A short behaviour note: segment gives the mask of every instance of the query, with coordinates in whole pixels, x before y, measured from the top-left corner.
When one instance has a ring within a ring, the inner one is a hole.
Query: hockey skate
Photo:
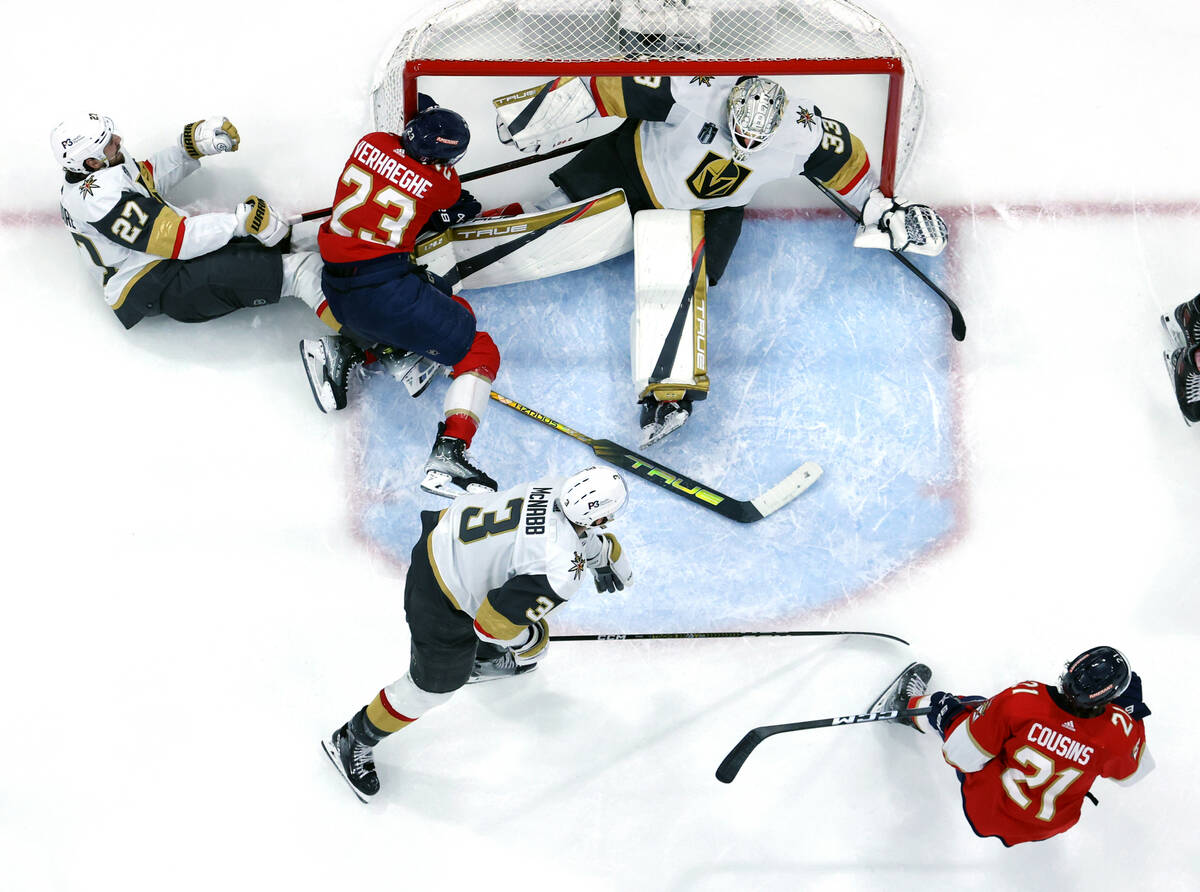
[[[378,358],[381,369],[403,384],[412,398],[418,397],[426,390],[438,371],[442,366],[431,359],[420,354],[387,347],[379,353]]]
[[[300,341],[300,352],[313,395],[321,411],[327,413],[345,408],[347,404],[348,380],[351,370],[361,368],[366,356],[359,347],[347,338],[337,335],[329,335],[318,339],[305,339]]]
[[[1196,353],[1200,351],[1200,344],[1190,342],[1186,322],[1192,329],[1200,325],[1200,320],[1194,314],[1194,309],[1185,309],[1200,302],[1199,297],[1177,308],[1173,318],[1163,315],[1161,322],[1170,344],[1170,349],[1163,352],[1163,358],[1172,381],[1178,405],[1186,423],[1191,426],[1200,421],[1200,370],[1196,362]]]
[[[482,642],[478,647],[475,662],[468,683],[486,682],[519,675],[532,671],[537,667],[537,663],[518,664],[510,648],[502,648]]]
[[[642,434],[641,446],[645,447],[659,442],[667,436],[682,427],[692,413],[692,400],[684,398],[678,401],[659,402],[652,397],[647,397],[641,404],[640,423]]]
[[[932,675],[931,669],[926,665],[914,662],[907,666],[874,701],[867,712],[874,713],[905,709],[911,699],[924,695]],[[912,728],[920,733],[925,733],[918,725],[914,716],[894,719],[899,723]]]
[[[378,793],[380,787],[373,760],[373,751],[371,747],[357,743],[351,735],[347,724],[343,725],[327,740],[322,740],[322,747],[334,766],[351,787],[357,797],[365,803]]]
[[[429,458],[424,467],[425,477],[421,484],[422,490],[449,498],[468,493],[496,492],[497,483],[472,463],[463,440],[445,435],[445,423],[439,423],[437,436]]]
[[[1200,344],[1200,294],[1190,300],[1181,304],[1175,308],[1173,315],[1186,345],[1195,347]]]

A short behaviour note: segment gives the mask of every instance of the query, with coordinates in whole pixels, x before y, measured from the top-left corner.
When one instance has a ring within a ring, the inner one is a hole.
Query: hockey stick
[[[952,320],[951,330],[954,338],[959,341],[964,340],[966,331],[965,321],[960,310],[954,301],[907,257],[902,252],[889,248],[890,253],[911,271],[944,301],[950,311]],[[861,213],[848,204],[835,192],[811,175],[805,175],[809,180],[848,216],[861,226],[862,220]]]
[[[748,523],[760,520],[787,504],[809,488],[821,476],[822,470],[815,462],[806,462],[773,487],[751,500],[736,500],[663,465],[658,465],[610,440],[591,438],[553,419],[496,392],[491,390],[491,398],[589,446],[599,458],[732,520]]]
[[[841,725],[860,724],[926,715],[932,711],[932,707],[921,707],[914,709],[904,709],[820,719],[775,725],[757,727],[748,732],[721,762],[716,771],[716,778],[723,783],[732,783],[745,762],[760,743],[767,738],[780,733]]]
[[[700,272],[704,266],[705,252],[705,239],[702,238],[694,253],[692,260],[692,269],[689,280],[649,381],[652,384],[659,383],[670,376],[675,360],[688,312],[698,285]]]
[[[466,173],[460,176],[460,182],[464,183],[517,169],[529,165],[579,151],[595,141],[596,137],[577,143],[569,144],[545,153],[521,158]],[[305,222],[323,218],[332,215],[332,207],[305,212],[292,222]]]
[[[690,632],[680,633],[624,633],[550,636],[550,641],[588,641],[621,640],[701,639],[720,638],[751,637],[819,636],[842,635],[872,636],[890,639],[908,646],[909,642],[897,636],[885,633],[857,631],[805,630],[803,631],[781,631]]]

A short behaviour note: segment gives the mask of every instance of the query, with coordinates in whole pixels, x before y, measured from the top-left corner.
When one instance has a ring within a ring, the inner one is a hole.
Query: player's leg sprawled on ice
[[[963,810],[973,831],[981,837],[996,837],[1007,846],[1046,839],[1065,831],[1078,822],[1085,797],[1097,776],[1128,784],[1141,779],[1154,765],[1146,749],[1144,720],[1151,712],[1142,699],[1141,679],[1132,672],[1123,654],[1110,646],[1091,647],[1066,664],[1057,687],[1034,681],[1023,681],[987,699],[940,691],[924,696],[930,670],[919,663],[908,666],[872,709],[929,708],[925,721],[941,737],[943,758],[956,770],[961,787]],[[920,719],[897,719],[912,723]]]
[[[637,281],[632,345],[635,392],[645,446],[657,442],[683,425],[709,390],[707,288],[718,283],[740,235],[744,207],[765,183],[798,175],[814,178],[852,207],[862,210],[863,224],[855,235],[855,246],[937,255],[947,243],[947,226],[932,209],[882,196],[862,141],[840,122],[824,116],[810,100],[788,96],[782,82],[756,76],[559,77],[536,90],[526,89],[495,99],[498,137],[523,152],[538,152],[568,144],[583,135],[592,117],[625,116],[622,126],[590,141],[572,160],[549,176],[564,198],[576,202],[618,187],[623,190],[634,216]],[[677,225],[643,221],[647,216],[693,211],[695,217]],[[638,237],[643,228],[654,237]]]
[[[574,595],[589,574],[598,591],[616,591],[632,583],[632,563],[615,536],[603,529],[624,506],[628,495],[622,478],[615,470],[590,467],[565,478],[550,476],[498,493],[460,496],[445,512],[421,512],[422,533],[414,547],[404,590],[405,611],[411,634],[409,672],[386,687],[322,743],[327,755],[361,800],[366,802],[380,790],[373,750],[384,738],[406,727],[469,682],[516,676],[533,670],[549,645],[548,613]]]
[[[470,136],[466,121],[454,111],[436,106],[425,96],[422,109],[400,134],[368,133],[357,142],[338,181],[332,218],[319,229],[318,240],[326,264],[321,282],[333,317],[343,326],[341,338],[301,342],[301,353],[315,399],[324,412],[345,407],[351,371],[369,366],[375,356],[416,395],[424,389],[438,363],[447,367],[453,380],[446,393],[443,412],[421,486],[428,491],[450,497],[463,493],[495,492],[496,482],[472,463],[467,453],[489,400],[490,387],[499,369],[500,355],[490,336],[477,328],[473,310],[446,279],[412,262],[418,234],[439,232],[478,214],[481,205],[462,189],[454,167],[468,147]],[[411,212],[397,218],[394,214],[399,193]],[[380,196],[380,201],[358,201],[359,195]]]

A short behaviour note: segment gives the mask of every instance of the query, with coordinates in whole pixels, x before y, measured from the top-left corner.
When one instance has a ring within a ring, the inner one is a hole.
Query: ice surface
[[[110,316],[58,219],[45,135],[67,109],[98,108],[118,120],[134,153],[150,151],[201,115],[228,114],[244,136],[241,152],[209,162],[179,193],[197,209],[226,208],[253,191],[292,211],[327,206],[337,169],[368,122],[366,93],[378,54],[421,14],[416,4],[262,6],[214,0],[180,12],[109,10],[71,2],[10,12],[10,45],[0,59],[7,152],[0,182],[0,258],[10,322],[0,676],[7,719],[0,741],[0,886],[16,890],[273,888],[327,890],[358,881],[458,889],[518,882],[565,890],[1019,889],[1197,888],[1195,718],[1197,437],[1178,417],[1162,370],[1158,315],[1199,290],[1200,189],[1190,163],[1200,132],[1194,108],[1200,11],[1181,0],[1135,9],[1114,2],[869,3],[919,61],[930,115],[905,191],[946,211],[953,243],[937,273],[965,312],[968,340],[950,342],[944,308],[880,256],[850,253],[837,220],[755,221],[714,304],[714,395],[661,454],[666,462],[744,499],[811,457],[827,475],[797,502],[751,528],[728,524],[635,481],[627,528],[639,583],[616,599],[585,596],[562,610],[561,628],[698,624],[881,629],[914,643],[849,638],[560,644],[527,680],[466,690],[379,749],[382,800],[364,808],[330,769],[317,741],[406,668],[408,646],[400,595],[416,497],[407,468],[428,448],[440,394],[414,401],[380,380],[352,412],[323,417],[312,404],[295,345],[321,328],[294,302],[192,327],[151,320],[126,333]],[[955,782],[931,741],[898,727],[837,728],[766,741],[730,787],[713,780],[715,765],[749,727],[857,710],[911,658],[931,663],[937,686],[986,694],[1027,676],[1050,680],[1063,659],[1099,641],[1123,647],[1145,680],[1157,772],[1130,790],[1101,782],[1078,828],[1052,842],[1011,850],[974,837],[962,819]],[[500,336],[505,392],[589,434],[637,445],[627,375],[628,266],[621,262],[545,286],[578,290],[479,297],[480,313]],[[587,449],[496,404],[478,439],[481,464],[502,478],[591,461]],[[754,253],[781,247],[805,272],[756,269]],[[762,458],[738,469],[756,427],[774,438]],[[835,292],[874,282],[882,293]],[[585,292],[610,282],[615,298]]]

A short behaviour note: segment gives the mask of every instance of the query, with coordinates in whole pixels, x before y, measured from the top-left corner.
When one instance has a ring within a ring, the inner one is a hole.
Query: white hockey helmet
[[[761,149],[767,145],[780,125],[787,102],[786,92],[778,82],[765,77],[751,76],[740,79],[730,92],[728,102],[729,119],[728,123],[736,160],[745,160],[748,154]]]
[[[566,478],[559,489],[558,504],[568,520],[580,527],[589,527],[603,524],[612,519],[627,501],[627,488],[621,475],[615,470],[593,466],[584,469]]]
[[[113,121],[110,117],[93,113],[81,113],[64,120],[54,127],[51,134],[51,149],[56,161],[66,170],[78,173],[89,173],[84,164],[87,159],[106,161],[105,150],[116,129]]]

